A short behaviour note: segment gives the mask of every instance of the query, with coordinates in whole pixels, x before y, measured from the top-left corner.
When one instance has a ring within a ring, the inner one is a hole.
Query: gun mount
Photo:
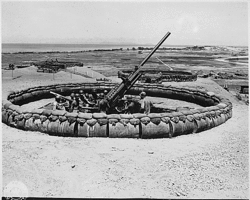
[[[126,78],[118,85],[111,90],[109,92],[105,97],[104,101],[105,100],[108,107],[108,112],[112,112],[114,110],[116,103],[117,105],[118,100],[122,98],[127,91],[132,87],[141,76],[142,75],[141,70],[141,68],[150,58],[161,45],[169,36],[172,33],[168,32],[153,49],[147,56],[140,64],[137,69]]]

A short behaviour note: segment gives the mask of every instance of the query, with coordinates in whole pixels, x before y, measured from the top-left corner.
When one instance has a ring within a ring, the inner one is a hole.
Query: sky
[[[225,45],[248,46],[248,5],[247,1],[213,1],[207,2],[193,1],[189,2],[185,1],[138,1],[92,1],[88,1],[2,1],[1,6],[1,29],[2,43],[104,43],[145,44],[156,44],[167,32],[171,32],[170,36],[164,44],[175,45]]]

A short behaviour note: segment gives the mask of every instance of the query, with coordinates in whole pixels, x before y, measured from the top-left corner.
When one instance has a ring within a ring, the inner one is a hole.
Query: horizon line
[[[152,46],[151,45],[155,46],[155,44],[145,43],[146,44],[138,43],[114,43],[116,42],[105,43],[99,42],[101,43],[49,43],[51,42],[45,43],[47,42],[41,43],[34,43],[26,42],[28,43],[19,42],[21,43],[13,42],[2,42],[2,45],[7,44],[33,44],[40,45],[38,44],[44,45],[42,44],[53,45],[117,45],[115,46],[124,45],[148,45]],[[180,45],[180,44],[164,44],[161,46],[233,46],[248,47],[248,45],[234,45],[216,44],[184,44]]]

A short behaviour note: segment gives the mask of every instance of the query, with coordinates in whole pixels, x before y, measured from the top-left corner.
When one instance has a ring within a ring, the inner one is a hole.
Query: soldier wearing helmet
[[[64,103],[65,103],[62,98],[58,95],[55,97],[55,102],[53,104],[53,110],[65,110],[65,108]]]
[[[140,93],[140,99],[139,101],[141,105],[140,112],[142,113],[149,114],[152,106],[153,106],[152,102],[146,98],[146,91],[145,93],[144,91]]]

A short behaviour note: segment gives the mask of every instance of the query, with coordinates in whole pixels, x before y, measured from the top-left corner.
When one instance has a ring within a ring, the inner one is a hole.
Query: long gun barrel
[[[122,82],[119,86],[114,88],[107,94],[106,98],[109,104],[114,106],[118,100],[120,98],[131,88],[140,77],[142,75],[140,71],[140,69],[148,60],[155,52],[160,46],[169,36],[172,33],[168,32],[160,41],[148,55],[139,65],[137,70],[129,76],[127,81],[126,82]]]
[[[161,45],[169,36],[171,34],[169,31],[161,40],[154,48],[148,55],[141,63],[140,66],[143,66],[147,61],[155,52]]]

